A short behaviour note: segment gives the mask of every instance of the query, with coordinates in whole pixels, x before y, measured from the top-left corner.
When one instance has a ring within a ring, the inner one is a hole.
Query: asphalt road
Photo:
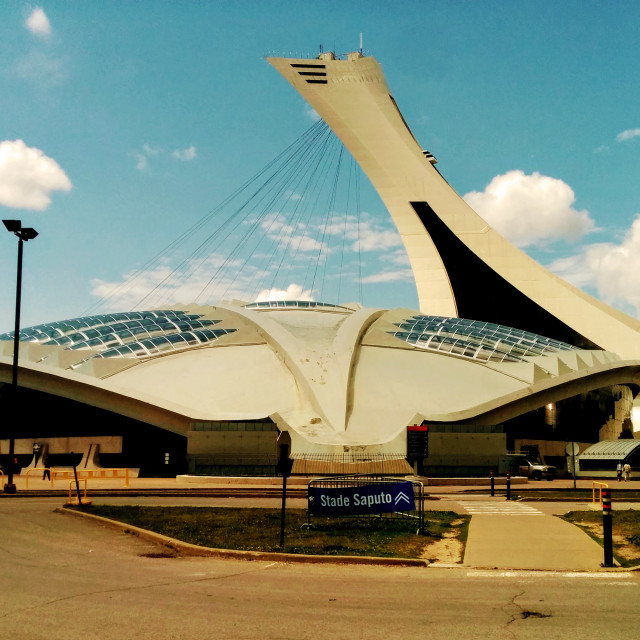
[[[132,536],[94,523],[54,513],[57,499],[0,499],[0,594],[0,640],[175,639],[234,638],[287,639],[434,638],[493,639],[634,639],[640,637],[640,573],[487,571],[452,569],[292,564],[196,558],[162,557],[162,549]]]

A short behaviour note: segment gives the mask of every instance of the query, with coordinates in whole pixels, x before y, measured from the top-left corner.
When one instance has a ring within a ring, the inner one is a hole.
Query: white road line
[[[477,571],[467,571],[467,577],[477,577],[484,578],[488,577],[501,578],[545,577],[552,576],[557,577],[586,579],[587,578],[592,579],[625,580],[631,579],[637,576],[630,572],[568,572],[546,571],[530,571],[524,570],[502,571],[494,570],[496,571],[477,570]],[[615,582],[616,586],[622,586],[619,582]]]
[[[530,506],[521,503],[511,502],[498,503],[494,502],[475,502],[457,501],[467,512],[473,515],[508,515],[521,516],[525,515],[530,516],[544,516],[542,512]]]

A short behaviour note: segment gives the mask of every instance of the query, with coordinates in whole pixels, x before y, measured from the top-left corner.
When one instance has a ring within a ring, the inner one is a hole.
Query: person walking
[[[623,467],[622,463],[623,462],[619,461],[616,468],[616,473],[618,482],[622,482]]]
[[[623,468],[625,481],[628,482],[630,479],[630,474],[631,468],[629,463],[625,463],[625,464]]]
[[[48,452],[48,450],[45,450],[42,460],[44,467],[43,476],[43,480],[47,479],[51,479],[49,464],[50,464],[50,460]]]

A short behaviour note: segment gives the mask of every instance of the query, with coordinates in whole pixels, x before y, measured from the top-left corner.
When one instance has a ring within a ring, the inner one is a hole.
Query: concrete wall
[[[506,451],[506,433],[463,433],[429,432],[429,456],[424,463],[430,470],[440,466],[453,467],[457,466],[464,467],[485,467],[497,464],[499,456],[504,455]]]
[[[33,450],[33,444],[37,442],[42,445],[48,445],[49,454],[64,454],[72,452],[79,453],[83,453],[91,444],[98,444],[100,453],[122,453],[122,436],[76,436],[70,437],[28,438],[15,439],[15,455],[32,454]],[[0,440],[0,454],[9,454],[9,440]]]
[[[277,457],[276,439],[277,432],[249,432],[243,431],[229,432],[211,431],[207,432],[191,431],[188,438],[187,454],[199,456],[226,456],[233,457],[252,456]]]
[[[276,463],[278,451],[276,441],[278,432],[275,424],[256,422],[202,422],[193,424],[188,436],[187,449],[188,468],[191,473],[233,475],[272,473]]]

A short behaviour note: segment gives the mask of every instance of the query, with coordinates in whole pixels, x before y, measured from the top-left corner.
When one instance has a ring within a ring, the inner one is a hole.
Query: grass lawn
[[[425,515],[425,534],[416,535],[417,521],[395,518],[313,518],[311,530],[306,528],[306,511],[302,509],[286,509],[284,553],[332,555],[351,555],[406,558],[421,558],[429,544],[444,537],[457,537],[464,545],[470,518],[453,512],[427,511]],[[206,507],[156,507],[94,505],[84,508],[86,512],[119,521],[197,545],[215,548],[262,551],[279,551],[281,509]]]
[[[613,510],[612,515],[612,532],[614,557],[621,566],[628,567],[640,564],[640,510]],[[571,511],[564,515],[564,519],[580,527],[602,545],[602,511]]]

